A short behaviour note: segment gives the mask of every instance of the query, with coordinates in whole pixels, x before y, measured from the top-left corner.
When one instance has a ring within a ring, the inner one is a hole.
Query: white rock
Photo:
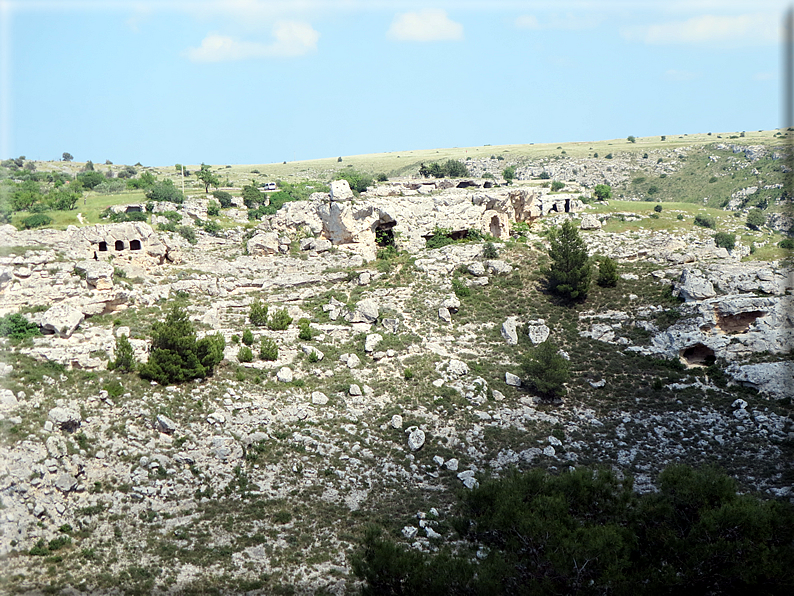
[[[451,323],[452,319],[451,315],[448,309],[444,307],[440,307],[438,310],[438,318],[447,323]]]
[[[350,319],[350,323],[367,323],[371,324],[376,322],[379,315],[379,303],[374,299],[365,299],[358,303]]]
[[[396,414],[392,416],[390,423],[393,429],[402,429],[403,425],[403,419],[401,415],[397,414]]]
[[[346,363],[348,368],[352,369],[357,367],[361,364],[361,360],[355,353],[351,353],[348,357]]]
[[[489,273],[496,275],[504,275],[509,274],[513,270],[512,266],[508,264],[502,260],[487,260],[483,263],[486,269]]]
[[[457,471],[459,466],[459,462],[457,458],[452,458],[448,460],[447,460],[444,465],[449,471]]]
[[[418,532],[418,528],[411,526],[405,526],[402,530],[402,534],[406,539],[411,540],[417,536]]]
[[[451,294],[444,299],[440,305],[440,308],[445,308],[451,313],[457,313],[461,305],[460,301],[455,294]]]
[[[784,399],[794,397],[794,362],[775,362],[747,365],[731,365],[726,370],[738,383],[755,388],[761,393],[776,399]]]
[[[467,365],[463,362],[457,359],[453,359],[449,362],[446,373],[451,377],[461,377],[466,375],[469,373],[469,369]]]
[[[313,404],[321,405],[325,405],[328,403],[329,399],[324,393],[320,392],[313,392],[311,396],[311,400]]]
[[[417,451],[424,445],[425,441],[425,434],[422,430],[417,428],[410,433],[408,439],[408,447],[413,451]]]
[[[247,243],[248,254],[254,256],[267,255],[273,255],[279,253],[279,241],[278,234],[274,232],[261,232],[253,236]]]
[[[79,413],[71,409],[60,407],[55,407],[49,411],[48,415],[55,425],[64,430],[72,431],[79,427],[81,423],[81,417]]]
[[[543,323],[531,322],[527,326],[528,336],[533,345],[537,345],[545,341],[550,336],[550,328]]]
[[[492,395],[494,400],[497,401],[502,401],[506,398],[505,397],[503,393],[497,390],[492,390]]]
[[[597,217],[593,214],[585,214],[582,219],[580,226],[581,230],[592,230],[601,228],[601,224]]]
[[[476,277],[481,277],[486,275],[485,267],[481,262],[476,261],[468,265],[468,272],[472,275]]]
[[[517,317],[511,316],[506,319],[501,328],[501,333],[508,345],[518,345],[517,322]]]
[[[279,382],[288,383],[293,381],[293,371],[288,367],[282,367],[278,372],[276,377]]]
[[[352,199],[354,196],[347,180],[341,179],[343,180],[336,180],[331,183],[330,196],[332,201],[344,201]]]
[[[509,372],[505,372],[505,380],[506,384],[512,386],[517,387],[521,387],[522,383],[521,379],[517,376]]]
[[[315,354],[317,358],[317,361],[321,361],[324,357],[324,353],[315,347],[307,345],[301,345],[301,349],[304,353],[308,355]]]
[[[543,454],[547,456],[551,457],[555,456],[556,452],[553,446],[549,445],[543,449]]]
[[[364,345],[365,352],[373,352],[375,348],[383,339],[381,335],[376,333],[367,335],[365,339],[365,347]]]
[[[349,388],[349,395],[354,396],[359,396],[363,395],[362,391],[359,385],[355,384],[351,384]]]
[[[695,274],[690,268],[684,268],[678,283],[678,291],[680,296],[687,302],[703,300],[717,295],[711,282],[704,278]]]
[[[432,527],[428,526],[427,525],[424,529],[428,538],[434,539],[438,539],[442,538],[442,535],[436,532]]]
[[[176,425],[171,419],[161,414],[156,417],[156,427],[161,431],[167,434],[171,434],[175,432],[176,429]]]
[[[433,457],[433,462],[440,467],[441,466],[444,464],[444,460],[442,456],[437,455]]]
[[[45,332],[55,333],[65,337],[69,337],[84,319],[84,315],[82,311],[74,307],[67,304],[60,303],[53,306],[44,313],[41,319],[41,326]]]

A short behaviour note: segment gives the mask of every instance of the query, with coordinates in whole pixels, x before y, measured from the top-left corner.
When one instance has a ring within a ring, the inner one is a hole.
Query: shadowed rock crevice
[[[680,351],[680,357],[684,364],[689,367],[698,366],[707,366],[713,363],[716,359],[714,350],[701,343],[696,344]]]
[[[717,329],[725,333],[734,334],[746,333],[751,325],[760,317],[766,316],[766,312],[758,310],[737,313],[735,314],[722,314],[719,310],[716,314],[717,322]]]

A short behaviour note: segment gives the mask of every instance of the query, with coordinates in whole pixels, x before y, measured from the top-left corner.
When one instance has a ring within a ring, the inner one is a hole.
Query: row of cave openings
[[[140,240],[134,239],[129,242],[129,250],[133,251],[137,251],[142,249],[142,245]],[[98,244],[98,252],[109,252],[109,246],[106,241],[100,241]],[[121,251],[125,250],[125,242],[121,240],[115,240],[114,247],[115,251]]]

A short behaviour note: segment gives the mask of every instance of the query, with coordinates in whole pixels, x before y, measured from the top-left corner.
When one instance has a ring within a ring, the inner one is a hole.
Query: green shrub
[[[374,179],[369,175],[364,173],[358,172],[351,168],[352,169],[344,169],[336,174],[335,179],[339,180],[343,179],[347,181],[351,189],[352,190],[358,193],[366,191],[369,186],[374,186]]]
[[[728,250],[733,250],[735,246],[735,235],[725,232],[717,232],[714,236],[714,240],[717,247],[724,248]]]
[[[483,257],[486,259],[498,259],[499,253],[495,245],[491,242],[487,242],[483,249]]]
[[[177,232],[191,244],[196,244],[197,240],[195,230],[193,227],[187,226],[181,226],[177,228]]]
[[[655,185],[650,185],[647,191],[647,194],[652,195],[656,194],[659,192],[659,188]]]
[[[694,224],[698,226],[713,229],[716,227],[716,222],[713,216],[705,214],[697,214],[694,219]]]
[[[450,244],[454,243],[454,241],[451,237],[451,230],[443,228],[436,227],[433,231],[432,235],[428,238],[426,238],[426,248],[433,249],[441,248]]]
[[[608,153],[605,157],[607,159],[613,159],[613,155],[612,153]]]
[[[268,306],[264,304],[259,300],[257,298],[251,305],[249,316],[250,323],[256,326],[266,326],[268,321]]]
[[[564,385],[570,378],[568,361],[560,354],[557,347],[550,340],[546,340],[525,355],[522,361],[522,370],[525,376],[524,381],[543,397],[552,398],[564,396],[566,390]]]
[[[782,240],[781,240],[778,245],[780,248],[787,249],[794,249],[794,239],[790,238],[786,238]]]
[[[511,184],[515,178],[516,174],[516,166],[508,166],[503,170],[502,175],[505,180],[508,184]]]
[[[551,179],[551,175],[547,172],[545,170],[543,171],[542,171],[538,177],[538,179],[544,180],[548,180]],[[596,156],[597,158],[597,153]]]
[[[636,137],[632,135],[630,135],[627,137],[627,141],[631,143],[636,143]]]
[[[240,347],[237,356],[239,362],[243,362],[248,363],[253,361],[253,354],[250,348],[246,345]]]
[[[173,181],[169,179],[164,180],[156,183],[147,190],[145,194],[147,199],[153,201],[162,201],[180,204],[184,202],[184,194],[174,185]]]
[[[388,176],[384,173],[379,173],[378,175],[377,173],[376,180],[379,182],[384,182],[388,181]]]
[[[679,213],[676,217],[678,221],[679,220],[684,220],[684,215]]]
[[[467,286],[458,278],[454,278],[451,283],[452,283],[452,288],[455,294],[459,298],[463,298],[467,297],[471,295],[471,289]]]
[[[21,220],[21,224],[23,229],[31,229],[50,225],[54,221],[50,217],[42,213],[36,213],[25,218]]]
[[[273,313],[268,320],[268,329],[275,331],[286,330],[293,321],[292,317],[290,317],[286,308],[285,308]]]
[[[597,281],[598,284],[603,287],[614,287],[617,285],[619,278],[617,271],[617,265],[615,261],[608,257],[602,257],[599,261],[599,273]]]
[[[663,210],[663,208],[661,204],[658,204],[654,206],[654,211],[657,213],[661,213]]]
[[[404,380],[408,381],[414,378],[414,374],[412,370],[410,368],[406,368],[405,370],[404,368]]]
[[[254,337],[253,334],[250,329],[246,328],[242,335],[242,341],[245,345],[249,346],[253,345],[254,341]]]
[[[309,320],[305,318],[301,318],[298,323],[299,327],[299,332],[298,339],[305,341],[310,341],[312,338],[312,332]]]
[[[38,325],[30,322],[23,316],[17,313],[4,315],[0,320],[0,337],[8,337],[12,339],[24,339],[30,337],[41,335]]]
[[[185,382],[197,378],[203,378],[212,374],[215,366],[221,362],[226,340],[219,334],[209,335],[198,341],[193,326],[184,310],[174,305],[168,313],[164,321],[155,322],[152,327],[151,351],[148,362],[139,366],[139,373],[142,378],[156,381],[162,385]]]
[[[566,184],[560,181],[552,181],[551,183],[551,187],[550,187],[552,192],[556,192],[564,188]]]
[[[218,200],[220,207],[226,209],[232,207],[232,196],[229,192],[217,190],[212,193],[214,198]]]
[[[754,230],[758,230],[766,224],[766,217],[763,212],[759,209],[751,209],[748,213],[746,221],[746,226]]]
[[[261,340],[259,356],[261,360],[274,361],[278,359],[278,349],[277,345],[274,340],[264,336]]]
[[[470,174],[465,164],[456,160],[450,159],[443,163],[434,162],[426,166],[424,163],[420,164],[419,173],[424,178],[432,177],[436,178],[451,177],[468,177]]]
[[[593,194],[597,200],[601,200],[601,201],[610,199],[612,196],[612,191],[611,186],[604,184],[599,184],[594,187]]]
[[[659,214],[657,213],[652,213],[648,216],[652,219],[659,219]]]
[[[212,200],[208,202],[207,213],[210,216],[218,216],[220,213],[220,204]]]
[[[549,290],[568,300],[584,300],[588,293],[590,278],[590,265],[586,245],[577,228],[570,220],[566,220],[560,227],[551,229],[548,236],[550,242],[549,255],[551,262],[549,267],[541,270],[546,279]]]
[[[205,232],[213,236],[217,236],[222,229],[220,223],[215,220],[210,220],[205,223],[203,227]]]
[[[708,183],[716,183],[718,180],[719,179],[715,176],[712,176],[708,181]]]
[[[107,392],[109,397],[114,398],[114,399],[122,396],[124,392],[124,388],[120,381],[116,379],[112,379],[114,380],[109,381],[103,385],[103,389]]]
[[[135,372],[138,364],[134,354],[134,350],[129,341],[127,336],[122,334],[116,337],[115,348],[115,359],[107,364],[108,370],[116,370],[127,373]]]

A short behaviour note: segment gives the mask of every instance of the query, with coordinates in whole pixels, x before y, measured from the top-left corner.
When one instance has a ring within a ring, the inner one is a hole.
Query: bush
[[[108,370],[116,370],[127,373],[134,372],[138,364],[134,354],[134,350],[129,341],[127,335],[121,335],[116,337],[115,350],[115,359],[108,363]]]
[[[197,378],[203,378],[212,374],[216,365],[223,359],[223,351],[225,347],[225,339],[219,334],[209,335],[200,340],[196,340],[196,334],[193,326],[184,310],[174,305],[168,313],[164,321],[155,322],[152,327],[151,353],[148,362],[138,367],[141,378],[153,380],[163,385],[188,381]]]
[[[228,208],[232,207],[232,196],[229,192],[225,191],[215,190],[212,194],[215,199],[219,202],[221,208]]]
[[[53,220],[48,216],[44,214],[40,213],[36,213],[21,220],[21,224],[23,229],[31,229],[46,226],[51,224]]]
[[[612,191],[611,186],[604,184],[599,184],[594,187],[593,193],[597,200],[609,200],[612,196]]]
[[[0,318],[0,337],[8,337],[12,339],[24,339],[28,337],[36,336],[40,335],[40,331],[38,325],[30,322],[23,316],[17,313],[8,314]]]
[[[160,182],[155,183],[145,194],[147,199],[153,201],[162,201],[180,204],[184,202],[184,195],[174,184],[169,178]]]
[[[565,183],[558,181],[552,181],[551,183],[551,187],[550,187],[552,192],[556,192],[564,188],[565,187]]]
[[[432,177],[436,178],[451,177],[468,177],[470,174],[465,164],[456,160],[451,159],[443,163],[435,162],[426,167],[424,163],[420,164],[419,174],[423,177]]]
[[[657,186],[653,185],[652,185],[648,188],[647,192],[649,195],[653,195],[658,193],[659,192],[659,188]]]
[[[204,231],[212,236],[216,236],[220,233],[223,228],[219,222],[215,220],[210,220],[205,223],[203,227]]]
[[[218,216],[220,213],[220,204],[213,200],[208,201],[207,214],[210,216]]]
[[[566,391],[564,384],[570,377],[568,361],[560,355],[557,346],[547,339],[525,355],[522,361],[522,371],[524,375],[524,381],[537,392],[544,397],[550,398],[561,397]]]
[[[273,313],[268,320],[268,329],[275,331],[286,330],[292,322],[293,320],[288,313],[287,309],[285,308]]]
[[[547,180],[551,179],[551,175],[547,172],[545,170],[543,171],[542,171],[538,177],[539,179],[543,180]]]
[[[274,361],[278,359],[278,348],[276,344],[272,339],[265,337],[261,338],[260,350],[259,355],[260,359],[268,361]]]
[[[515,178],[516,174],[516,170],[515,166],[509,166],[504,169],[502,173],[503,177],[508,184],[511,184]]]
[[[242,341],[245,345],[249,346],[253,345],[254,341],[254,337],[250,329],[246,328],[242,335]]]
[[[786,238],[782,240],[781,240],[778,245],[780,248],[787,249],[794,249],[794,239],[790,238]]]
[[[194,228],[187,226],[181,226],[177,228],[177,232],[191,244],[196,244],[197,242],[196,234]]]
[[[264,304],[259,300],[255,300],[251,305],[249,316],[250,323],[256,326],[266,326],[268,319],[268,306]]]
[[[715,176],[712,176],[708,181],[708,183],[716,183],[718,180],[719,179]]]
[[[250,348],[246,345],[240,347],[237,356],[238,361],[241,362],[248,363],[253,361],[253,354]]]
[[[656,206],[655,204],[654,211],[657,213],[661,213],[663,210],[663,208],[661,204],[657,204]]]
[[[451,230],[437,227],[433,229],[433,234],[428,238],[426,238],[426,248],[431,249],[441,248],[450,244],[454,243],[454,241],[451,237]]]
[[[586,298],[588,292],[590,280],[590,267],[586,244],[581,237],[577,228],[570,220],[566,220],[560,227],[551,230],[548,237],[550,242],[549,255],[551,262],[550,266],[542,271],[547,280],[548,287],[552,292],[561,296],[567,300],[582,300]]]
[[[676,217],[678,221],[679,220],[684,220],[684,215],[679,213]]]
[[[312,332],[309,320],[303,317],[298,323],[299,327],[299,332],[298,339],[305,341],[310,341],[312,338]]]
[[[384,182],[388,181],[388,176],[384,173],[379,173],[378,175],[377,173],[376,180],[379,182]]]
[[[599,262],[599,273],[597,281],[598,284],[603,287],[616,287],[619,277],[617,271],[617,265],[615,261],[608,257],[602,257]]]
[[[725,232],[717,232],[714,236],[714,240],[717,247],[724,248],[728,250],[733,250],[735,246],[735,235]]]
[[[607,159],[613,159],[613,155],[612,153],[608,153],[605,157]]]
[[[352,190],[358,193],[366,191],[367,188],[374,185],[374,180],[370,175],[359,172],[352,169],[346,169],[336,174],[335,180],[346,180]]]
[[[716,222],[713,216],[705,214],[697,214],[694,219],[694,224],[698,226],[713,229],[716,227]]]
[[[627,138],[628,142],[632,143],[636,143],[636,137],[632,135],[629,135]]]
[[[754,230],[758,230],[766,224],[766,217],[760,209],[751,209],[748,213],[746,221],[746,226]]]
[[[467,297],[471,295],[471,289],[467,286],[458,278],[454,278],[451,283],[453,291],[458,298],[463,298]]]
[[[483,249],[483,257],[486,259],[498,259],[499,255],[498,251],[495,245],[491,242],[487,242]]]

